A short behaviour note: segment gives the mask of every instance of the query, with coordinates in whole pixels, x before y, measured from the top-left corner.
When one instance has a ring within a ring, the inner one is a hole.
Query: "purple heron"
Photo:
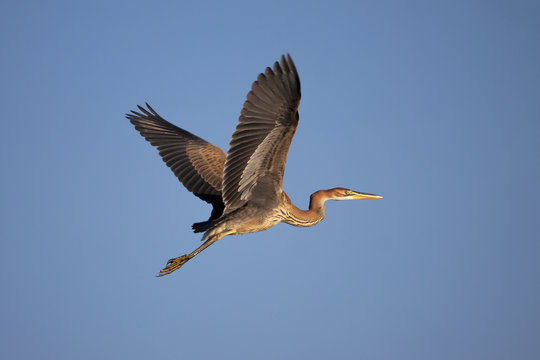
[[[323,220],[325,213],[324,203],[328,200],[377,199],[383,196],[354,191],[340,187],[317,191],[310,196],[309,210],[301,210],[292,203],[289,197],[282,189],[282,183],[287,154],[299,120],[298,109],[301,95],[299,77],[291,56],[287,55],[261,73],[253,84],[241,111],[238,124],[233,134],[227,154],[217,147],[193,134],[166,121],[146,102],[146,109],[138,105],[138,110],[125,115],[145,139],[158,149],[163,160],[185,187],[196,196],[213,206],[209,220],[193,224],[194,233],[204,232],[202,239],[204,243],[191,253],[169,260],[158,276],[169,275],[216,241],[225,236],[258,232],[268,229],[280,222],[301,227],[313,226]]]

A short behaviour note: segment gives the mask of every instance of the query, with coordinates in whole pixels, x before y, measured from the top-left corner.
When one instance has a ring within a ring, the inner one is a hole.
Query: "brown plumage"
[[[227,155],[220,149],[200,138],[167,122],[146,103],[147,109],[138,106],[140,112],[132,111],[126,116],[140,133],[153,145],[157,147],[163,160],[187,189],[203,200],[214,206],[209,220],[193,224],[194,232],[204,232],[204,243],[193,252],[170,260],[158,276],[170,274],[214,242],[225,236],[263,231],[280,222],[303,227],[315,225],[324,218],[324,202],[328,200],[347,200],[365,198],[381,198],[381,196],[339,188],[318,191],[312,194],[308,211],[296,207],[282,189],[282,183],[287,154],[299,120],[298,111],[300,100],[300,83],[296,68],[291,57],[281,56],[281,61],[258,76],[247,96],[235,131],[232,137]]]

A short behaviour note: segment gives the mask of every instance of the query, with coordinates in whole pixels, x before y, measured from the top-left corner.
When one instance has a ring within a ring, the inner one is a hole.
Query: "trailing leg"
[[[214,235],[207,239],[204,243],[191,253],[175,258],[168,260],[166,267],[161,270],[157,276],[160,277],[169,274],[182,267],[185,263],[205,249],[212,244],[223,237],[234,233],[234,231],[230,231],[220,234]]]

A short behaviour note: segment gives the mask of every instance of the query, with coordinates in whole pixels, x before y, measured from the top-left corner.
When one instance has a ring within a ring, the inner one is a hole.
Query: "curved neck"
[[[282,221],[293,226],[306,227],[312,226],[317,224],[324,219],[325,213],[324,202],[329,199],[329,197],[326,190],[319,190],[311,195],[310,199],[309,210],[304,210],[300,209],[293,204],[287,194],[284,192],[284,218]]]

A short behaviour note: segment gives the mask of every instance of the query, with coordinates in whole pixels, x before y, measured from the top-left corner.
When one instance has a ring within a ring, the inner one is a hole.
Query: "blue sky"
[[[132,358],[249,359],[538,359],[540,355],[540,161],[540,5],[533,1],[233,2],[56,2],[3,2],[0,6],[2,132],[1,221],[0,357],[8,359],[50,358],[59,359]],[[147,100],[163,117],[226,150],[247,92],[258,74],[288,51],[296,62],[302,85],[300,123],[290,151],[284,181],[285,190],[299,207],[307,208],[309,195],[318,189],[339,186],[385,195],[385,199],[327,203],[327,218],[316,227],[304,229],[281,224],[265,232],[224,238],[171,276],[154,278],[167,260],[193,250],[200,242],[189,226],[208,217],[211,208],[185,190],[157,155],[124,117],[124,113]]]

